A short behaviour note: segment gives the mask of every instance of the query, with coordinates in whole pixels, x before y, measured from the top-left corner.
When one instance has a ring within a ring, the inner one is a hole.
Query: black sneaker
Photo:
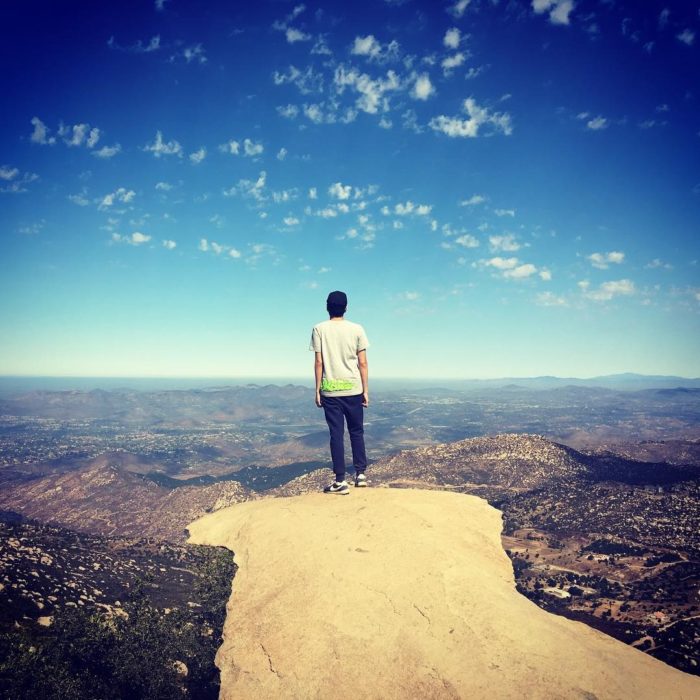
[[[364,473],[357,473],[355,477],[355,487],[367,487],[367,481],[366,477]]]
[[[330,485],[324,488],[324,493],[332,493],[336,494],[345,495],[349,494],[349,487],[347,481],[343,480],[342,482],[335,481]]]

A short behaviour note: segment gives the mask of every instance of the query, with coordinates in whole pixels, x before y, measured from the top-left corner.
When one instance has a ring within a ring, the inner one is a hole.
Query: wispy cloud
[[[135,191],[120,186],[118,189],[104,196],[100,201],[98,208],[100,210],[107,210],[112,207],[116,203],[122,203],[126,204],[131,203],[135,195]]]
[[[223,192],[224,196],[229,197],[239,195],[245,198],[251,198],[259,202],[265,201],[268,198],[265,192],[267,175],[266,171],[262,171],[256,181],[245,179],[241,179],[236,186],[230,188]]]
[[[161,47],[160,35],[155,35],[147,42],[139,40],[133,44],[127,45],[122,45],[117,42],[112,35],[107,42],[108,47],[113,50],[136,54],[151,53],[158,51]]]
[[[482,195],[478,194],[473,194],[470,198],[463,200],[459,202],[459,206],[474,206],[486,202],[486,197]]]
[[[181,158],[183,153],[182,145],[178,141],[174,140],[166,142],[163,139],[162,133],[158,129],[154,142],[151,144],[146,144],[143,148],[144,151],[153,153],[154,156],[158,158],[165,155],[175,155]]]
[[[461,31],[457,28],[454,27],[447,30],[443,38],[443,43],[445,47],[455,50],[458,49],[461,39]]]
[[[99,149],[92,151],[92,155],[99,158],[103,159],[107,159],[111,158],[120,153],[122,149],[120,144],[116,143],[115,145],[111,146],[106,145]]]
[[[387,44],[382,44],[371,34],[363,37],[359,36],[355,37],[353,44],[350,51],[352,55],[362,56],[374,61],[383,62],[397,59],[399,54],[399,45],[397,41],[393,40]]]
[[[595,252],[586,257],[588,261],[595,267],[599,269],[607,269],[610,264],[621,264],[625,258],[625,254],[620,251],[610,251],[612,252],[602,253]]]
[[[435,89],[431,82],[429,75],[426,73],[420,74],[422,75],[417,76],[413,87],[411,91],[411,96],[415,99],[425,101],[435,93]]]
[[[464,14],[467,8],[470,4],[471,0],[456,0],[453,4],[448,7],[447,11],[452,15],[457,18],[461,18]]]
[[[504,234],[502,235],[494,235],[489,237],[489,244],[492,251],[496,252],[500,251],[507,252],[514,252],[519,250],[521,246],[515,239],[514,234]]]
[[[596,289],[591,289],[588,283],[579,283],[579,287],[582,289],[584,297],[596,301],[607,301],[612,299],[617,296],[630,296],[636,294],[636,288],[634,282],[628,279],[623,279],[619,280],[604,282]]]
[[[477,137],[484,127],[490,128],[490,133],[499,132],[509,136],[512,132],[511,119],[509,113],[496,113],[478,105],[474,99],[470,97],[463,102],[463,109],[469,117],[465,119],[441,115],[432,119],[429,124],[432,129],[445,134],[450,137],[472,138]]]
[[[210,241],[205,238],[201,238],[197,248],[202,252],[210,252],[217,256],[226,256],[234,259],[238,259],[242,257],[242,253],[236,248],[227,244],[222,244],[215,241]]]
[[[183,48],[182,56],[188,64],[193,62],[200,64],[205,64],[208,60],[206,56],[205,51],[200,43]],[[171,60],[175,59],[171,56]]]
[[[552,24],[567,25],[570,23],[570,15],[575,6],[573,0],[532,0],[532,8],[536,14],[549,13],[549,20]]]
[[[122,235],[116,232],[111,234],[111,241],[119,243],[125,243],[130,245],[137,246],[147,243],[151,240],[151,236],[137,231],[129,235]]]
[[[7,193],[16,194],[28,192],[26,185],[39,179],[37,174],[28,172],[23,173],[17,168],[12,166],[4,165],[0,167],[0,193]]]
[[[541,306],[554,307],[561,307],[568,306],[567,300],[562,296],[557,295],[549,291],[545,291],[537,294],[536,299],[536,303]]]
[[[686,29],[676,35],[676,38],[682,43],[688,46],[693,46],[695,39],[695,32],[687,27]]]
[[[202,147],[189,155],[190,161],[194,164],[200,164],[206,158],[207,152],[206,148]]]

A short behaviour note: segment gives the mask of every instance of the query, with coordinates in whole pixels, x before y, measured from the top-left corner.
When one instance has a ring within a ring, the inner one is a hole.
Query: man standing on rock
[[[345,479],[344,426],[346,420],[350,438],[355,474],[355,487],[365,487],[367,483],[365,473],[367,462],[364,440],[363,419],[363,409],[369,406],[368,387],[368,367],[366,353],[369,343],[363,327],[344,318],[347,307],[347,295],[340,291],[333,291],[328,296],[326,306],[330,319],[314,326],[309,349],[315,352],[315,369],[316,406],[323,407],[330,434],[330,448],[335,481],[325,488],[323,492],[344,495],[349,493],[348,483]]]

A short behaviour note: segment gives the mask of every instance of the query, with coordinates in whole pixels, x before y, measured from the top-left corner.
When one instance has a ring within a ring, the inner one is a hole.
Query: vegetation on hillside
[[[219,671],[214,665],[214,656],[220,644],[226,606],[236,568],[231,551],[221,548],[200,547],[204,555],[191,593],[195,605],[166,611],[153,605],[144,581],[137,582],[123,606],[123,614],[110,615],[71,607],[60,610],[50,627],[42,628],[35,625],[4,632],[0,637],[0,697],[49,700],[56,698],[76,700],[148,699],[153,700],[179,698],[213,699],[219,696]]]

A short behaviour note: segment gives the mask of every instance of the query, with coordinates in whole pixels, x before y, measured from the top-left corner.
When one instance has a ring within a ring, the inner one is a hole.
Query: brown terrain
[[[92,460],[88,465],[76,471],[49,475],[28,481],[21,481],[5,484],[0,492],[0,508],[15,511],[29,517],[96,534],[160,538],[176,542],[184,540],[184,529],[187,523],[201,514],[245,500],[253,496],[252,492],[236,481],[223,481],[204,486],[184,486],[177,488],[167,488],[128,470],[126,466],[106,455]]]
[[[587,626],[543,611],[516,591],[512,565],[501,546],[501,514],[481,499],[463,494],[410,489],[369,488],[338,497],[315,493],[280,499],[267,498],[225,508],[189,524],[190,542],[229,547],[239,565],[224,627],[224,641],[215,658],[221,671],[221,698],[501,698],[692,698],[700,696],[700,679],[674,669]]]
[[[504,513],[503,548],[511,558],[519,591],[544,609],[589,624],[684,671],[700,674],[700,489],[697,451],[692,443],[673,443],[669,461],[662,461],[664,443],[643,443],[636,448],[630,444],[623,458],[607,449],[585,454],[535,435],[503,434],[402,451],[369,465],[370,485],[470,493],[485,498]],[[123,454],[110,453],[88,461],[80,469],[6,482],[0,492],[0,507],[43,521],[101,535],[161,538],[177,544],[184,541],[187,522],[235,503],[271,496],[283,497],[318,491],[329,482],[330,470],[318,469],[260,493],[231,480],[205,485],[165,486],[133,471],[138,462]]]

